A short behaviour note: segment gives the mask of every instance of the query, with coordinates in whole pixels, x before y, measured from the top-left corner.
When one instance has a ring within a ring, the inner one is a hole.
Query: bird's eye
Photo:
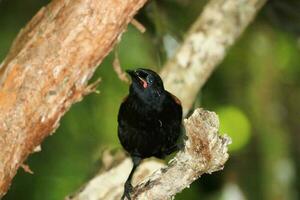
[[[147,77],[147,81],[150,85],[151,84],[153,83],[153,79],[149,77]]]

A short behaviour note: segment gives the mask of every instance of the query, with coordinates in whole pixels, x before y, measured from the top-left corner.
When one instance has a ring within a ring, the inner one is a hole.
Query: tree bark
[[[142,7],[146,0],[53,0],[50,4],[40,10],[20,33],[15,40],[7,56],[0,66],[0,175],[0,198],[6,193],[14,176],[19,168],[28,156],[36,147],[40,145],[44,138],[55,131],[59,124],[60,119],[73,103],[78,101],[93,88],[87,87],[87,83],[96,68],[110,51],[138,9]]]

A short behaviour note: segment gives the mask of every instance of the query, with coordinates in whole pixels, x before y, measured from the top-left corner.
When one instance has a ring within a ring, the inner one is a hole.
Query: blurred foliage
[[[237,108],[232,106],[225,106],[223,107],[222,107],[218,110],[216,110],[219,116],[221,124],[220,127],[220,132],[228,134],[232,139],[232,143],[229,147],[229,151],[230,150],[234,151],[239,150],[245,146],[249,141],[250,139],[250,126],[249,121],[243,112]]]
[[[271,200],[300,198],[300,125],[299,121],[300,107],[300,56],[299,21],[300,6],[298,0],[270,0],[260,15],[229,52],[227,57],[215,72],[200,93],[195,105],[216,111],[220,116],[222,132],[229,134],[234,141],[230,147],[231,156],[223,171],[204,176],[176,197],[177,200],[220,199],[224,200],[245,199],[262,199]],[[127,92],[128,85],[122,83],[112,69],[113,55],[109,55],[100,66],[93,79],[100,77],[104,80],[99,87],[100,95],[92,94],[72,107],[63,119],[57,132],[43,143],[41,152],[31,155],[27,162],[35,174],[31,175],[19,170],[10,190],[3,200],[57,200],[76,190],[98,169],[102,150],[106,148],[121,148],[117,139],[117,116],[118,106]],[[117,48],[122,67],[131,68],[146,66],[159,70],[167,58],[173,54],[175,48],[183,39],[188,28],[203,9],[206,1],[190,0],[156,0],[147,4],[138,15],[138,19],[146,26],[147,32],[143,35],[130,25]],[[0,60],[4,58],[18,32],[41,6],[49,2],[45,0],[1,0],[0,5]]]

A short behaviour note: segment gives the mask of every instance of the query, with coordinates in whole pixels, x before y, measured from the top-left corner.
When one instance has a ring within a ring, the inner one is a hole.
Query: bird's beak
[[[137,76],[136,72],[133,70],[126,70],[126,73],[129,74],[132,78]]]
[[[137,82],[142,86],[145,88],[148,86],[147,81],[140,76],[137,70],[126,70],[126,73],[129,74],[133,82]]]

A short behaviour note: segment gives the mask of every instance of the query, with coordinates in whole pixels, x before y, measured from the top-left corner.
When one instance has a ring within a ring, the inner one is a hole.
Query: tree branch
[[[183,104],[184,114],[190,109],[197,94],[213,71],[224,58],[229,47],[231,47],[253,19],[267,0],[233,0],[229,1],[223,0],[211,0],[205,7],[203,12],[196,21],[190,30],[188,35],[172,60],[168,60],[161,73],[166,89],[180,98]],[[137,199],[169,199],[199,177],[202,173],[209,173],[221,169],[228,157],[226,145],[229,143],[229,139],[217,136],[218,120],[216,115],[207,111],[200,110],[196,110],[192,116],[185,123],[186,128],[189,138],[185,151],[180,151],[167,167],[160,170],[148,177],[150,173],[159,169],[159,167],[155,166],[151,168],[147,164],[154,161],[145,161],[140,167],[136,177],[133,182],[137,183],[142,182],[134,188],[133,197]],[[68,199],[77,200],[89,200],[100,199],[111,200],[120,198],[123,189],[123,185],[132,166],[130,160],[127,159],[123,162],[107,172],[101,173],[89,181],[79,192]],[[101,177],[109,175],[111,181],[119,180],[112,184]],[[189,144],[193,144],[201,148],[190,148]],[[103,188],[106,188],[102,194]]]
[[[59,125],[59,120],[74,102],[81,100],[84,94],[90,91],[92,87],[87,87],[87,83],[96,68],[110,51],[138,9],[147,1],[145,0],[53,0],[50,4],[40,10],[20,33],[15,40],[7,56],[0,66],[0,175],[0,198],[5,194],[17,170],[27,157],[42,142],[45,137],[54,132]]]
[[[230,138],[220,136],[218,132],[219,126],[218,116],[214,113],[200,109],[197,109],[192,116],[185,120],[184,122],[188,139],[185,145],[185,149],[180,151],[169,163],[167,167],[162,168],[162,164],[150,160],[143,163],[139,168],[133,179],[134,184],[144,180],[134,188],[133,199],[153,199],[160,200],[171,199],[174,195],[190,185],[195,180],[205,173],[210,173],[222,169],[228,158],[227,146],[230,142]],[[127,177],[132,165],[131,160],[128,158],[107,172],[100,174],[95,177],[85,186],[81,189],[79,193],[66,199],[73,200],[89,200],[100,199],[111,200],[120,199],[123,191],[123,185]],[[144,179],[151,174],[156,169],[160,169],[153,174],[148,178]]]
[[[211,0],[204,9],[203,12],[195,22],[191,28],[186,38],[174,57],[168,61],[161,71],[161,75],[167,90],[174,94],[180,99],[182,100],[184,113],[186,114],[191,107],[199,91],[217,66],[223,60],[226,55],[227,49],[233,45],[249,24],[255,17],[257,13],[267,0]]]

